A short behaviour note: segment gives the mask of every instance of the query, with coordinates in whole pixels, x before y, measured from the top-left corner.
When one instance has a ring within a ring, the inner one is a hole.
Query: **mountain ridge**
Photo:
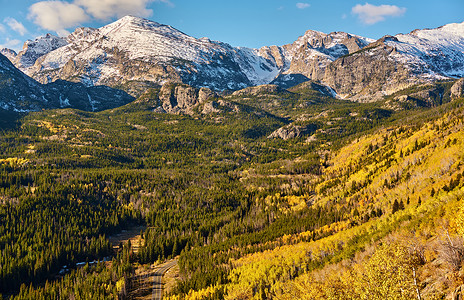
[[[16,55],[6,49],[2,50],[18,68],[41,83],[53,82],[58,79],[81,83],[87,86],[104,85],[124,90],[134,96],[141,95],[148,88],[158,88],[167,83],[184,83],[196,88],[205,87],[215,91],[234,90],[265,84],[275,84],[287,88],[309,80],[317,81],[330,87],[340,98],[358,101],[375,101],[416,84],[430,83],[439,80],[449,80],[464,76],[464,23],[452,23],[433,29],[417,29],[407,34],[399,34],[375,40],[339,31],[327,34],[309,29],[292,43],[280,46],[265,46],[258,49],[243,47],[235,47],[219,41],[212,41],[205,37],[196,39],[170,26],[146,19],[132,16],[127,16],[100,28],[78,28],[65,39],[49,35],[25,43],[25,49]],[[25,57],[36,61],[25,65],[20,63]],[[33,51],[34,46],[43,52]]]
[[[80,83],[69,82],[61,80],[57,80],[47,84],[42,84],[29,77],[14,66],[7,57],[0,53],[0,108],[7,111],[22,112],[38,111],[42,109],[65,108],[76,108],[89,111],[97,111],[124,105],[135,99],[123,91],[104,86],[97,86],[87,87]]]
[[[353,52],[347,48],[356,50],[368,44],[371,40],[354,35],[339,32],[327,34],[309,30],[292,44],[281,46],[268,46],[257,49],[245,47],[234,47],[225,43],[204,38],[196,39],[170,26],[134,16],[127,16],[98,29],[77,28],[67,39],[68,43],[61,47],[53,49],[36,60],[34,66],[27,69],[17,64],[20,69],[40,82],[45,83],[58,79],[79,81],[87,85],[103,84],[116,87],[119,83],[133,81],[144,82],[143,86],[159,86],[170,81],[185,83],[197,87],[206,87],[216,90],[236,90],[251,86],[272,83],[279,75],[293,73],[293,70],[309,75],[310,79],[320,79],[323,67],[340,56]],[[309,66],[314,70],[306,72],[297,71]],[[305,51],[313,55],[316,59],[308,59]],[[352,45],[344,45],[347,39]],[[136,69],[145,69],[143,74]],[[128,60],[134,65],[128,67]]]

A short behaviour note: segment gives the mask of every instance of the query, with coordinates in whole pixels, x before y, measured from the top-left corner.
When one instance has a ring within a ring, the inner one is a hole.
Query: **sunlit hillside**
[[[463,164],[464,134],[463,127],[464,108],[461,102],[452,103],[446,113],[438,117],[433,117],[446,108],[436,109],[405,121],[385,127],[374,133],[361,136],[339,150],[332,152],[320,176],[313,176],[308,183],[311,189],[301,196],[285,196],[277,194],[272,197],[273,202],[292,206],[294,197],[325,214],[329,211],[336,214],[335,221],[308,231],[285,235],[273,241],[274,246],[262,251],[230,257],[224,266],[229,269],[227,279],[223,284],[214,283],[207,288],[189,292],[185,299],[204,299],[214,295],[224,295],[224,299],[296,299],[441,299],[449,296],[463,284],[462,267],[464,256],[463,234],[464,230],[464,208],[462,201],[464,194],[464,168]],[[269,205],[267,198],[259,200],[263,206]]]

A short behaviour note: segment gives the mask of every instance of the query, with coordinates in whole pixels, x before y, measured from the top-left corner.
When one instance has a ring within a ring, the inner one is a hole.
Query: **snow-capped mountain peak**
[[[464,23],[450,24],[434,29],[415,30],[408,34],[399,34],[395,36],[397,40],[386,41],[386,44],[394,48],[398,51],[393,57],[398,61],[407,65],[411,69],[417,73],[421,73],[425,76],[440,79],[448,76],[455,77],[460,77],[464,76]]]
[[[39,37],[34,40],[28,40],[24,43],[23,48],[18,54],[15,59],[15,64],[21,68],[26,69],[34,65],[35,61],[40,57],[49,53],[50,52],[67,44],[66,38],[60,37],[51,34],[47,34],[44,36]]]
[[[273,62],[261,57],[258,50],[246,48],[236,48],[224,43],[212,41],[207,38],[196,39],[170,26],[145,19],[132,16],[127,16],[96,30],[80,28],[68,37],[69,44],[50,52],[41,58],[39,63],[30,74],[42,82],[58,79],[80,78],[80,81],[88,85],[107,84],[111,86],[118,85],[123,81],[142,81],[160,85],[167,81],[180,81],[197,86],[205,86],[216,90],[229,89],[237,89],[252,85],[270,82],[280,71]]]
[[[274,80],[279,74],[297,72],[314,79],[316,75],[308,74],[301,70],[310,64],[318,68],[320,74],[326,65],[341,56],[363,47],[367,44],[366,39],[344,33],[334,33],[328,34],[309,30],[292,45],[264,47],[258,50],[245,47],[233,47],[228,44],[211,40],[206,37],[198,39],[190,36],[168,25],[164,25],[150,20],[129,15],[98,29],[81,27],[77,29],[66,38],[57,38],[61,43],[55,43],[53,47],[45,47],[26,64],[16,64],[22,70],[44,84],[59,79],[79,81],[89,86],[94,85],[119,86],[125,82],[143,82],[142,86],[161,85],[168,81],[182,82],[199,87],[208,87],[215,90],[232,89],[239,89],[252,85],[267,84]],[[45,37],[53,41],[51,34]]]

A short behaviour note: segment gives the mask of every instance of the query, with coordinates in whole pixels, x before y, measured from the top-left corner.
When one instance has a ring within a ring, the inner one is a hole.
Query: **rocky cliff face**
[[[459,24],[450,24],[436,29],[416,30],[407,35],[387,36],[357,52],[340,58],[328,66],[324,74],[323,82],[332,87],[340,96],[359,101],[375,101],[400,90],[419,83],[428,83],[453,77],[462,77],[464,73],[464,23]]]
[[[335,61],[327,67],[324,75],[323,82],[334,89],[341,98],[351,99],[361,101],[375,101],[381,98],[385,95],[407,87],[420,81],[411,77],[411,71],[405,66],[401,64],[397,64],[392,58],[396,50],[392,47],[386,45],[384,39],[376,42],[370,45],[365,49],[351,55],[345,56]]]
[[[453,99],[456,98],[464,97],[464,78],[461,78],[455,82],[451,88],[451,96]]]
[[[330,63],[343,56],[352,53],[361,49],[368,45],[373,40],[357,36],[342,32],[335,32],[328,34],[316,31],[308,30],[304,35],[300,37],[293,43],[282,47],[289,53],[290,60],[290,64],[289,68],[281,73],[286,74],[301,74],[312,80],[321,80],[324,76],[325,69]]]
[[[177,114],[181,113],[188,114],[193,114],[193,109],[199,105],[205,103],[209,99],[217,95],[208,88],[202,88],[198,89],[187,85],[181,84],[166,84],[159,91],[157,104],[159,105],[156,111],[161,112],[173,113]]]

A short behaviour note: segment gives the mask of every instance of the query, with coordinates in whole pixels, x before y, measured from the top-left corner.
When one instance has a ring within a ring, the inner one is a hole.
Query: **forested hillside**
[[[375,103],[359,103],[334,99],[306,84],[287,91],[271,91],[250,95],[236,95],[212,98],[192,109],[191,114],[169,114],[152,111],[156,90],[123,107],[99,112],[86,112],[70,109],[50,110],[20,115],[1,132],[0,139],[0,293],[12,299],[89,298],[125,298],[130,288],[132,269],[179,255],[180,281],[169,296],[173,299],[263,299],[274,298],[341,299],[375,297],[379,299],[441,298],[450,295],[462,284],[461,265],[463,255],[464,211],[461,207],[463,176],[462,156],[464,107],[462,99],[450,99],[424,107],[397,108],[394,98]],[[107,236],[138,225],[146,225],[138,253],[133,252],[130,245],[110,245]],[[94,260],[103,262],[80,265]]]
[[[463,102],[457,101],[450,105],[434,109],[386,126],[378,132],[364,135],[333,153],[321,171],[321,175],[308,180],[306,193],[298,195],[282,188],[275,193],[255,200],[261,202],[265,211],[273,206],[298,220],[304,210],[320,212],[309,220],[315,220],[323,214],[334,219],[324,223],[320,221],[308,230],[302,230],[281,236],[270,242],[257,243],[250,252],[242,247],[216,249],[204,248],[214,253],[212,261],[226,264],[227,278],[220,283],[216,282],[196,292],[187,292],[187,299],[200,299],[220,294],[226,299],[265,299],[269,298],[288,299],[440,299],[458,294],[462,284],[463,236],[464,197],[462,156],[463,128]],[[248,173],[242,178],[255,188],[265,188]],[[185,267],[188,271],[189,253],[184,253]],[[298,180],[299,175],[289,175],[282,178]],[[272,175],[262,175],[271,181]]]

